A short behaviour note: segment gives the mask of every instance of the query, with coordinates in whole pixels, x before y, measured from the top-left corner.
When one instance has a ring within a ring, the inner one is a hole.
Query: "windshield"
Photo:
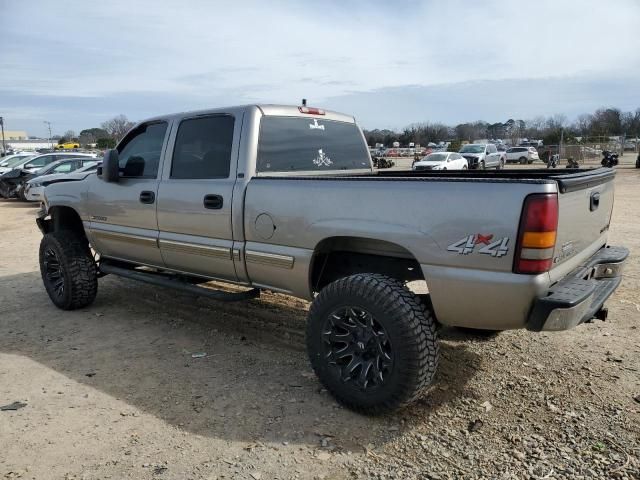
[[[368,150],[357,124],[328,120],[320,118],[267,116],[262,118],[258,149],[257,172],[325,171],[329,170],[370,169],[370,160]]]
[[[442,162],[446,161],[447,157],[448,154],[444,153],[433,153],[426,156],[421,160],[425,161]]]
[[[478,145],[470,144],[462,147],[459,153],[484,153],[485,149],[485,145]]]
[[[2,166],[7,167],[13,167],[25,162],[34,157],[35,156],[17,156],[6,160],[3,162]]]

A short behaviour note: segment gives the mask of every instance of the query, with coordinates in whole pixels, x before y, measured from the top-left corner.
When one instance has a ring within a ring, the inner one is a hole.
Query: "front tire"
[[[91,255],[87,241],[71,231],[63,230],[45,234],[41,241],[39,255],[41,276],[46,290],[52,302],[59,308],[65,310],[72,310],[82,308],[91,304],[96,297],[98,284],[96,263]]]
[[[320,381],[335,398],[350,409],[366,414],[378,414],[399,408],[417,399],[430,384],[436,372],[438,361],[438,345],[435,321],[429,309],[399,281],[379,274],[357,274],[335,281],[324,288],[312,303],[307,322],[307,348],[311,364]]]

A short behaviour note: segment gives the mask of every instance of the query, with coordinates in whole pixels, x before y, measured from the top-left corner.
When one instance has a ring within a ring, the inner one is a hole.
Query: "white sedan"
[[[464,170],[468,169],[468,161],[458,153],[454,152],[434,152],[415,162],[414,163],[412,168],[417,171],[422,170]]]

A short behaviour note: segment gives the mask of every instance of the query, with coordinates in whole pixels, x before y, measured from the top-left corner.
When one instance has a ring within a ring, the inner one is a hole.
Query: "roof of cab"
[[[192,117],[210,114],[221,113],[238,113],[236,112],[252,109],[256,109],[266,116],[289,116],[313,118],[341,121],[351,123],[355,123],[355,118],[352,116],[333,111],[323,109],[319,107],[325,114],[321,114],[301,113],[299,106],[291,105],[265,104],[248,104],[244,105],[204,109],[200,110],[180,112],[171,114],[161,115],[143,120],[138,123],[144,123],[152,121],[173,119],[175,118]]]

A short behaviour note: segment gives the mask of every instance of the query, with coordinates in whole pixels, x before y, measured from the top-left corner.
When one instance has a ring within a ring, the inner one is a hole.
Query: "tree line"
[[[443,141],[473,141],[477,139],[503,139],[514,145],[521,138],[542,140],[547,145],[558,144],[562,135],[565,142],[577,142],[579,136],[585,144],[590,138],[625,135],[629,138],[640,137],[640,107],[633,112],[624,112],[616,108],[599,108],[594,113],[580,115],[571,123],[565,115],[539,116],[528,120],[510,119],[505,122],[490,123],[482,120],[452,126],[437,122],[428,122],[412,124],[399,131],[384,129],[363,130],[368,143],[372,146],[378,143],[388,146],[397,141],[402,145],[407,145],[411,142],[425,146],[430,142],[437,143]]]
[[[96,143],[96,147],[103,149],[116,147],[117,142],[136,124],[128,120],[126,116],[121,114],[113,118],[102,123],[100,127],[95,127],[82,130],[79,134],[72,130],[66,131],[62,137],[51,137],[58,140],[58,144],[70,142],[76,142],[83,146]]]

